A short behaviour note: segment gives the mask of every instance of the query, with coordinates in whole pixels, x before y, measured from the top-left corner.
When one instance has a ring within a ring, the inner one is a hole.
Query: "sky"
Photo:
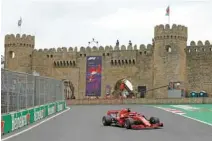
[[[167,6],[170,5],[170,24],[174,23],[184,25],[188,27],[188,45],[192,39],[193,41],[203,40],[201,41],[210,40],[212,44],[212,0],[2,0],[1,5],[1,9],[0,16],[1,14],[0,52],[2,56],[4,53],[4,36],[7,34],[17,34],[17,33],[33,35],[35,36],[35,48],[38,49],[65,47],[75,47],[88,46],[88,42],[94,38],[101,46],[110,45],[114,46],[117,39],[118,39],[121,45],[127,45],[130,39],[134,45],[147,44],[151,43],[154,33],[154,26],[161,24],[168,24],[168,17],[165,15]],[[20,30],[17,23],[21,16],[22,18],[22,26]],[[95,44],[90,45],[94,46]]]

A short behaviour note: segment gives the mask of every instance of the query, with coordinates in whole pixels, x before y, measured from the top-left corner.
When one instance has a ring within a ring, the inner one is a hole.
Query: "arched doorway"
[[[64,93],[65,99],[75,99],[74,90],[74,88],[73,83],[69,80],[63,80],[64,86]]]
[[[133,87],[132,83],[128,80],[124,78],[119,80],[118,80],[115,85],[114,88],[114,89],[113,93],[112,93],[114,97],[119,97],[121,96],[126,98],[130,98],[134,96]]]

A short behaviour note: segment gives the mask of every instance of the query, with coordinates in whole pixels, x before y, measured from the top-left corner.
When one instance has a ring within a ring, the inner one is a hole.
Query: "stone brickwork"
[[[171,81],[173,82],[178,81],[185,82],[186,80],[185,75],[186,77],[185,71],[186,61],[186,57],[184,49],[186,48],[187,38],[187,27],[181,26],[182,25],[177,25],[173,24],[171,28],[169,25],[160,25],[155,27],[155,35],[154,33],[155,38],[154,59],[154,71],[153,69],[154,75],[154,87],[159,87],[165,85],[166,85]],[[155,93],[154,97],[158,98],[167,97],[167,88],[162,88],[164,89],[157,89]]]
[[[110,85],[113,88],[117,81],[124,78],[128,79],[136,89],[139,86],[145,86],[149,89],[151,89],[167,85],[171,81],[180,81],[184,83],[186,90],[204,90],[211,94],[212,90],[211,86],[212,80],[212,56],[212,46],[207,40],[203,46],[201,40],[196,45],[193,41],[188,47],[187,42],[188,35],[187,27],[175,24],[170,27],[169,25],[159,25],[154,28],[154,42],[147,45],[140,44],[142,45],[124,46],[124,45],[112,47],[113,46],[99,47],[81,47],[80,49],[71,47],[65,47],[46,49],[40,49],[38,50],[34,48],[35,44],[34,36],[27,35],[5,35],[5,67],[10,70],[31,73],[34,71],[39,72],[41,76],[53,77],[57,79],[65,79],[73,83],[76,98],[79,99],[85,98],[85,93],[86,81],[85,77],[86,73],[86,56],[102,56],[102,85],[101,83],[102,97],[105,97],[105,89],[106,85]],[[148,92],[147,97],[166,98],[167,96],[167,87]],[[15,54],[15,57],[12,57],[11,53]]]
[[[28,35],[26,36],[25,34],[21,36],[18,33],[16,36],[12,34],[13,35],[6,35],[5,38],[5,68],[15,71],[24,72],[30,73],[32,68],[32,59],[35,42],[35,37],[33,36]]]
[[[196,44],[193,40],[188,47],[185,49],[186,53],[187,61],[187,69],[186,67],[188,74],[187,73],[188,79],[188,90],[196,90],[198,91],[203,90],[207,91],[211,96],[212,94],[212,43],[211,46],[209,41],[205,41],[204,45],[201,40],[200,42],[199,40]]]

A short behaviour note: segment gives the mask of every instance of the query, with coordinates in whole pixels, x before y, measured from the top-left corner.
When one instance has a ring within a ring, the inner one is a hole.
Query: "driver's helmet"
[[[131,112],[130,108],[126,108],[127,110],[127,112]]]

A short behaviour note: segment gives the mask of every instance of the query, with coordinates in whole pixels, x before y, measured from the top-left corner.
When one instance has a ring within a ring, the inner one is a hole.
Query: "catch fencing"
[[[49,103],[61,100],[64,100],[64,86],[62,81],[51,78],[43,77],[39,76],[35,76],[31,74],[15,72],[9,71],[10,70],[1,69],[1,113],[7,113],[24,109]]]

